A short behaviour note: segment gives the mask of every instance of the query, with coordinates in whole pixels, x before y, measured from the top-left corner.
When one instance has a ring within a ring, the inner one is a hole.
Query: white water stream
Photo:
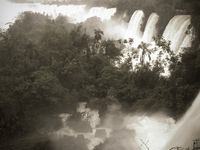
[[[159,19],[159,17],[156,13],[152,13],[148,19],[144,32],[142,41],[146,43],[149,43],[153,41],[153,36],[156,36],[157,32],[157,30],[156,25]]]
[[[189,26],[190,22],[190,16],[188,15],[177,15],[179,16],[174,16],[170,21],[167,26],[163,34],[163,37],[167,40],[171,41],[172,43],[170,47],[171,47],[171,49],[176,53],[174,54],[178,53],[178,51],[183,41],[187,43],[184,43],[184,47],[185,46],[189,45],[189,41],[184,41],[184,40],[186,36],[187,27]]]
[[[125,37],[126,39],[131,38],[135,39],[134,40],[134,45],[139,45],[140,41],[141,43],[142,37],[142,33],[140,29],[142,24],[142,20],[144,16],[144,14],[142,10],[138,10],[134,12],[129,22],[129,23],[126,33]]]

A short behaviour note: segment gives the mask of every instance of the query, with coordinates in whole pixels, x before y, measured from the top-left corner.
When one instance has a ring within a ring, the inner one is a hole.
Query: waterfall
[[[115,14],[116,10],[116,8],[109,8],[109,9],[102,7],[94,7],[89,10],[87,18],[89,18],[95,16],[101,18],[102,20],[106,20],[104,19],[108,20]]]
[[[170,21],[165,29],[164,34],[163,32],[163,37],[167,40],[171,41],[171,50],[172,50],[177,54],[180,47],[183,41],[186,36],[185,31],[186,33],[187,28],[190,23],[190,16],[188,15],[177,15],[179,16],[174,16]]]
[[[142,34],[141,30],[140,29],[142,22],[142,18],[143,20],[144,15],[143,11],[139,10],[138,10],[134,12],[129,22],[128,29],[127,28],[126,38],[133,38],[135,42],[136,38],[137,39],[141,38]]]
[[[194,101],[192,105],[187,111],[185,115],[183,117],[176,125],[176,126],[173,131],[170,138],[168,139],[170,139],[165,147],[165,149],[163,150],[167,150],[173,147],[185,147],[185,148],[189,146],[191,147],[192,141],[198,138],[200,138],[200,101],[200,93]]]
[[[72,23],[76,23],[83,22],[87,19],[94,16],[98,17],[103,20],[107,19],[108,20],[115,14],[116,10],[116,8],[109,8],[99,7],[95,7],[91,8],[88,12],[86,9],[86,5],[63,5],[59,6],[55,5],[44,5],[38,4],[37,11],[42,11],[42,10],[46,13],[51,15],[55,18],[60,14],[64,15],[69,17]]]
[[[43,10],[43,13],[50,15],[54,18],[55,18],[61,14],[62,15],[69,17],[69,20],[74,23],[75,23],[79,22],[83,20],[83,15],[84,17],[86,5],[63,5],[59,6],[55,5],[42,5],[38,3],[36,3],[38,4],[34,6],[32,11],[34,12],[38,12],[42,13]]]
[[[1,3],[2,9],[0,10],[0,14],[4,14],[1,19],[3,19],[0,21],[4,22],[4,24],[8,22],[14,22],[18,14],[25,11],[30,11],[39,13],[43,14],[47,14],[55,18],[60,14],[67,16],[73,19],[78,20],[82,17],[85,12],[85,9],[86,5],[59,5],[61,6],[55,5],[46,5],[39,3],[12,3],[8,1],[5,0]],[[9,7],[9,10],[13,10],[12,11],[8,11],[8,9]]]
[[[192,35],[186,35],[185,31],[186,32],[190,23],[190,15],[176,15],[178,16],[174,16],[169,22],[164,31],[163,36],[166,40],[171,41],[170,49],[176,54],[181,51],[182,48],[185,47],[191,47]],[[142,35],[142,33],[140,29],[144,15],[143,11],[139,10],[138,10],[134,12],[129,22],[125,37],[126,39],[131,38],[135,39],[134,40],[133,47],[137,47],[140,43],[140,42],[143,41],[146,43],[151,43],[152,41],[152,37],[156,35],[157,32],[156,25],[158,21],[159,17],[156,13],[152,13],[149,17],[144,31],[143,38]],[[142,40],[141,41],[141,36],[142,38]]]
[[[147,150],[147,148],[143,145],[142,144],[141,140],[142,140],[146,143],[148,140],[148,146],[150,150],[162,150],[163,145],[167,144],[166,143],[166,139],[168,138],[168,132],[173,128],[174,124],[175,121],[171,118],[161,114],[156,114],[152,116],[140,115],[130,116],[126,116],[124,120],[124,123],[127,129],[132,130],[134,130],[136,133],[136,140],[138,144],[138,147],[140,144],[140,146],[139,150]]]
[[[191,46],[192,42],[192,35],[186,35],[186,36],[183,41],[180,47],[179,48],[178,52],[181,52],[183,48],[191,47],[192,45]]]
[[[143,40],[145,43],[149,43],[153,41],[152,40],[153,36],[156,36],[157,31],[156,29],[156,25],[158,21],[159,17],[156,13],[152,13],[148,19],[144,32],[143,36]]]
[[[30,11],[48,15],[52,17],[52,18],[56,18],[60,14],[68,17],[70,22],[73,23],[78,23],[83,22],[89,18],[94,16],[98,17],[102,20],[108,20],[115,14],[116,10],[116,8],[115,8],[94,7],[89,10],[86,9],[86,5],[56,5],[54,4],[50,5],[46,5],[39,3],[12,3],[6,0],[2,0],[1,5],[0,14],[4,14],[0,16],[0,28],[5,28],[5,29],[9,27],[9,26],[5,24],[9,22],[14,22],[16,19],[17,15],[25,11]],[[8,10],[12,10],[13,11],[8,11]]]
[[[200,138],[200,115],[199,111],[200,105],[200,93],[194,101],[192,105],[188,110],[181,120],[175,124],[175,120],[160,113],[148,116],[140,114],[130,115],[132,114],[123,114],[115,111],[111,113],[107,112],[109,117],[106,117],[104,122],[113,126],[112,122],[113,123],[122,125],[122,127],[114,130],[115,132],[119,132],[120,135],[111,133],[113,128],[105,127],[106,124],[100,127],[97,127],[100,121],[98,111],[86,108],[86,103],[80,103],[76,111],[82,113],[82,120],[88,120],[93,130],[92,132],[83,133],[75,131],[67,126],[68,122],[69,114],[62,114],[58,115],[62,118],[63,128],[60,129],[53,134],[57,139],[65,135],[76,137],[79,135],[83,135],[85,139],[91,140],[87,147],[91,150],[93,150],[94,146],[105,141],[105,138],[113,138],[119,142],[113,143],[108,140],[106,143],[107,146],[117,144],[121,144],[129,149],[136,150],[147,150],[143,143],[147,143],[148,148],[154,150],[168,150],[173,147],[181,147],[183,148],[192,147],[192,140]],[[135,135],[128,134],[134,131]],[[114,120],[110,119],[115,114]],[[123,127],[127,132],[122,131]],[[121,117],[123,119],[117,119]],[[124,137],[126,139],[124,142]]]

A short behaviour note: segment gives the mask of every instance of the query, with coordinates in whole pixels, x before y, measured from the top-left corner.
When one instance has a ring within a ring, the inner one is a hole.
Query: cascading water
[[[142,20],[144,16],[144,14],[142,10],[138,10],[136,11],[135,11],[131,18],[129,22],[128,28],[126,33],[125,38],[133,38],[136,43],[139,39],[143,38],[142,37],[142,33],[140,29],[142,22]]]
[[[0,14],[4,14],[1,16],[0,17],[0,22],[1,28],[8,28],[8,24],[7,27],[5,24],[9,22],[13,22],[15,21],[17,16],[16,15],[22,12],[26,11],[30,11],[39,13],[43,14],[47,14],[55,18],[60,14],[68,17],[72,23],[78,23],[83,22],[87,19],[91,17],[96,16],[100,18],[102,20],[108,20],[115,14],[116,10],[116,8],[111,8],[97,7],[91,8],[88,12],[86,9],[86,5],[53,5],[55,4],[49,5],[46,4],[46,5],[39,3],[12,3],[7,0],[3,0],[1,3],[1,5]],[[9,11],[9,14],[8,12],[8,8],[13,11]]]
[[[125,33],[124,37],[126,40],[130,40],[128,39],[131,38],[134,40],[132,41],[134,42],[125,44],[125,48],[122,51],[123,56],[121,60],[121,62],[124,62],[128,57],[129,59],[130,54],[132,53],[132,49],[133,47],[137,47],[140,43],[142,39],[142,30],[141,32],[140,28],[142,24],[142,20],[144,16],[144,14],[142,10],[136,10],[133,14],[129,22],[128,27]],[[136,63],[138,62],[133,60],[132,59],[133,69],[134,69],[135,62]]]
[[[172,131],[171,133],[171,137],[169,137],[169,141],[168,142],[164,148],[164,150],[167,150],[171,148],[172,147],[182,147],[187,148],[188,146],[192,147],[192,140],[194,140],[200,138],[200,100],[200,93],[194,101],[192,105],[188,110],[181,120],[177,123],[175,127]]]
[[[158,21],[159,17],[156,13],[152,13],[148,19],[144,32],[143,36],[143,40],[142,41],[146,43],[148,43],[152,42],[152,39],[154,35],[155,37],[157,32],[156,28],[156,25]]]
[[[85,12],[85,9],[86,5],[60,5],[62,6],[54,5],[44,5],[40,3],[12,3],[7,0],[3,0],[1,3],[1,5],[0,14],[4,14],[3,15],[0,19],[1,22],[5,24],[1,27],[6,27],[8,26],[3,26],[8,22],[14,22],[17,16],[16,15],[22,12],[26,11],[30,11],[39,13],[43,14],[47,14],[55,18],[60,14],[65,15],[72,18],[70,19],[75,22],[79,22],[81,18],[82,19]],[[13,10],[8,12],[8,7],[10,11],[11,10]]]
[[[181,147],[183,148],[192,147],[192,140],[200,138],[200,115],[199,111],[200,105],[200,93],[191,106],[181,120],[175,124],[175,121],[171,118],[161,114],[155,114],[150,116],[137,114],[131,115],[122,114],[120,111],[120,108],[115,105],[111,105],[116,109],[110,109],[113,110],[108,112],[105,122],[101,128],[97,127],[100,121],[98,111],[86,108],[86,103],[80,103],[77,112],[82,113],[82,120],[86,120],[90,122],[90,125],[93,130],[92,132],[79,132],[75,131],[68,126],[68,121],[67,121],[70,116],[69,114],[61,114],[60,116],[62,119],[63,124],[63,128],[62,128],[54,133],[53,134],[58,140],[60,136],[69,135],[67,136],[77,137],[83,135],[84,139],[90,140],[87,147],[91,150],[97,145],[104,142],[105,138],[110,139],[106,142],[105,147],[114,147],[109,150],[122,150],[115,146],[116,144],[124,150],[146,150],[147,148],[151,150],[168,150],[174,147]],[[118,126],[116,129],[116,124]],[[110,131],[114,131],[113,133]]]
[[[184,48],[191,47],[192,46],[191,43],[192,45],[192,40],[193,36],[191,34],[187,34],[179,48],[178,52],[182,52],[183,47]]]
[[[171,50],[172,50],[177,54],[180,47],[183,41],[186,36],[185,32],[186,32],[188,27],[190,23],[190,16],[188,15],[177,15],[179,16],[174,16],[170,21],[167,26],[163,34],[163,37],[167,40],[171,41],[172,42],[170,48],[171,46]]]
[[[104,20],[105,19],[109,20],[111,17],[112,16],[115,14],[116,10],[116,8],[112,8],[108,9],[103,7],[94,7],[90,9],[88,13],[87,18],[89,18],[95,16],[100,18]]]
[[[193,35],[190,35],[186,34],[186,32],[190,23],[190,18],[192,18],[188,15],[177,15],[179,16],[174,16],[170,21],[166,27],[164,31],[163,36],[166,40],[171,41],[170,49],[176,54],[179,52],[181,52],[182,48],[191,46],[192,36]],[[137,47],[140,43],[141,41],[146,42],[144,43],[151,43],[152,41],[152,37],[156,35],[156,24],[158,21],[159,17],[156,13],[152,13],[148,19],[144,32],[143,37],[142,37],[142,31],[141,33],[140,27],[142,23],[142,18],[144,17],[144,13],[140,10],[138,10],[134,12],[129,22],[129,23],[125,37],[126,39],[131,38],[135,39],[134,40],[134,42],[132,45],[133,47]],[[124,51],[127,52],[127,50]],[[142,38],[142,40],[141,39],[141,36]]]
[[[99,125],[100,121],[99,114],[97,110],[91,110],[90,108],[86,108],[87,103],[83,102],[81,104],[80,102],[77,108],[77,112],[81,114],[81,118],[79,118],[83,121],[85,121],[89,122],[89,126],[91,127],[92,131],[84,131],[84,129],[81,129],[83,131],[77,131],[70,127],[69,126],[69,122],[71,121],[67,120],[72,116],[69,114],[60,114],[59,117],[60,117],[63,124],[63,127],[60,129],[52,133],[51,132],[52,139],[56,140],[57,141],[65,136],[76,137],[76,138],[81,135],[83,135],[83,138],[89,140],[88,144],[87,145],[88,149],[91,150],[97,145],[103,142],[105,138],[108,137],[111,131],[111,129],[105,128],[98,128],[95,126]],[[78,128],[83,128],[83,127],[78,125],[81,122],[76,122],[76,126],[77,125],[80,127]],[[102,137],[102,134],[103,134],[105,137]],[[67,150],[67,147],[66,148]]]

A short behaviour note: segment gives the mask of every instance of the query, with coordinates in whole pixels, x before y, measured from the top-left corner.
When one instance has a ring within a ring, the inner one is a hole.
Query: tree
[[[103,41],[101,45],[105,50],[105,56],[109,57],[109,59],[117,60],[121,54],[120,49],[118,49],[115,45],[114,41],[110,40],[106,40],[108,41]]]
[[[104,34],[102,30],[98,29],[99,30],[95,29],[94,31],[95,37],[95,43],[99,43],[102,38],[103,33]]]
[[[51,67],[59,62],[64,60],[72,54],[74,49],[72,43],[73,45],[70,34],[68,32],[67,28],[63,25],[58,25],[51,23],[52,24],[47,24],[46,23],[45,28],[42,33],[41,42],[41,48],[40,52],[41,60],[42,65],[51,66]],[[75,55],[77,53],[76,51]]]
[[[142,51],[140,58],[141,66],[144,66],[145,62],[145,58],[148,57],[149,61],[151,61],[151,55],[153,51],[152,49],[149,49],[150,44],[149,44],[142,42],[141,43],[138,47],[139,50],[143,50]]]

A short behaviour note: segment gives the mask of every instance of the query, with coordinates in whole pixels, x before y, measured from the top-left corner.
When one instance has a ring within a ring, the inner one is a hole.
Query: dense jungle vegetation
[[[69,23],[65,17],[60,16],[55,19],[36,13],[26,12],[20,15],[13,25],[6,31],[1,30],[0,35],[0,118],[0,149],[31,149],[39,150],[42,146],[44,149],[50,149],[51,144],[49,140],[40,136],[39,140],[26,144],[26,140],[20,141],[20,145],[16,144],[12,140],[17,139],[33,133],[39,133],[38,129],[46,129],[42,132],[47,133],[53,131],[61,127],[61,122],[57,116],[61,113],[75,113],[77,102],[85,101],[89,103],[90,107],[98,109],[102,117],[106,110],[106,106],[112,98],[117,99],[121,104],[124,112],[130,112],[145,111],[151,113],[159,111],[164,111],[175,118],[179,118],[189,107],[199,91],[200,87],[200,51],[199,47],[200,37],[200,27],[199,23],[200,17],[200,2],[197,0],[184,0],[187,12],[192,15],[191,24],[195,37],[191,48],[186,48],[183,53],[177,56],[170,53],[172,57],[168,61],[170,64],[170,76],[166,77],[160,75],[163,71],[162,60],[158,60],[152,65],[141,63],[136,70],[132,70],[131,62],[130,58],[119,66],[114,65],[120,60],[121,54],[121,50],[117,41],[108,39],[101,41],[103,35],[103,31],[96,29],[93,38],[85,33],[85,29],[80,26]],[[159,4],[168,5],[172,8],[182,9],[184,5],[179,1],[159,1]],[[157,45],[163,48],[163,50],[170,52],[168,42],[161,38],[156,38]],[[130,4],[128,7],[120,4],[120,0],[118,9],[127,9],[128,13],[132,14]],[[148,50],[144,42],[140,47],[144,52]],[[133,4],[136,9],[141,1],[135,0]],[[155,7],[149,9],[157,8],[158,0],[147,1],[150,2],[156,2]],[[6,145],[11,139],[15,148],[10,145]]]

